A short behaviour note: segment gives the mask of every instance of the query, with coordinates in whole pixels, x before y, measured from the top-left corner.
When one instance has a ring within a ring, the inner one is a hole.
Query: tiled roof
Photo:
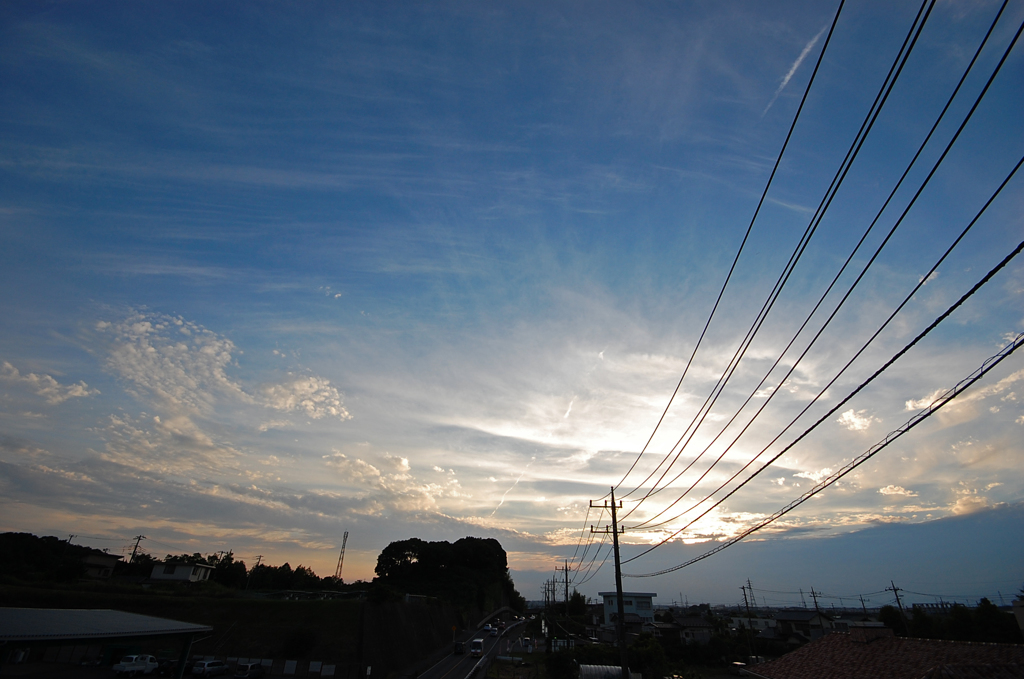
[[[833,633],[806,645],[776,660],[749,668],[748,674],[769,679],[817,679],[826,675],[832,679],[965,679],[1024,677],[1024,645],[979,643],[891,637],[878,638],[867,641],[857,641],[848,633]]]

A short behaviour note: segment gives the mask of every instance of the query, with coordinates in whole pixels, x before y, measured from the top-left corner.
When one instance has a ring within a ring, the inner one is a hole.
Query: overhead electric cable
[[[920,333],[855,389],[757,470],[700,514],[674,533],[641,553],[622,562],[627,563],[637,559],[669,541],[691,526],[738,491],[796,445],[866,387],[933,330],[982,287],[986,284],[1004,267],[1024,250],[1024,240],[1005,257],[968,291]],[[754,462],[779,438],[780,434],[756,456],[714,492],[721,490]],[[850,361],[847,366],[854,361],[874,338],[874,335]],[[787,429],[810,407],[810,403],[787,427]],[[834,377],[817,398],[835,382]],[[1023,157],[1014,169],[1018,169],[1024,161]],[[921,280],[915,291],[925,282]],[[975,217],[972,224],[979,218]],[[876,333],[881,332],[882,327]]]
[[[573,555],[570,559],[570,561],[574,561],[576,556],[578,553],[580,545],[581,544],[586,533],[586,528],[592,506],[588,504],[587,513],[584,520],[584,527],[577,542],[576,548]]]
[[[664,420],[685,379],[686,375],[715,315],[764,202],[792,136],[831,39],[846,0],[840,0],[839,4],[822,47],[787,134],[750,222],[714,304],[710,314],[685,366],[682,374],[663,412],[659,418],[649,438],[630,467],[615,487],[621,486],[644,454]]]
[[[703,554],[678,565],[657,572],[645,574],[622,574],[623,577],[654,577],[679,570],[714,555],[774,522],[820,492],[832,485],[932,415],[940,410],[1015,352],[1024,342],[1024,332],[1018,334],[996,354],[989,358],[973,373],[939,396],[928,406],[920,411],[901,427],[891,432],[884,438],[841,469],[820,482],[816,486],[769,517],[734,537]]]
[[[871,259],[865,266],[861,273],[822,327],[815,336],[812,341],[800,356],[796,362],[792,365],[780,384],[785,382],[795,369],[797,365],[804,357],[814,342],[818,339],[825,328],[832,319],[860,281],[881,250],[891,237],[917,200],[958,138],[977,109],[988,90],[1016,43],[1024,28],[1024,22],[1019,27],[1013,39],[1006,48],[1000,61],[988,79],[985,85],[977,97],[972,107],[964,119],[938,159],[935,162],[931,170],[906,207],[899,218],[880,245],[879,245]],[[869,340],[868,344],[876,338],[881,331],[903,307],[909,300],[919,287],[921,287],[928,278],[936,269],[941,262],[948,256],[951,251],[960,241],[973,226],[983,213],[1000,193],[1017,171],[1024,159],[1022,158],[1004,180],[999,187],[992,195],[975,217],[940,259],[922,279],[911,293],[897,308],[893,313],[878,330],[872,336]],[[651,521],[663,515],[669,508],[673,506],[685,497],[706,475],[710,470],[731,448],[753,423],[753,417],[742,430],[738,436],[728,445],[716,461],[701,476],[697,481],[693,484],[676,500],[665,508],[655,516],[640,524],[636,527],[644,526],[651,527],[663,525],[676,519],[681,515],[672,518],[657,524],[650,524]],[[795,340],[796,335],[779,358],[758,385],[742,404],[740,410],[747,405],[763,384],[772,371],[778,364],[782,357]],[[842,369],[818,395],[801,412],[797,419],[812,405],[816,402],[828,387],[852,364],[853,360],[850,360]],[[701,454],[702,456],[725,430],[735,419],[739,412],[737,412],[733,417],[705,449]],[[767,398],[755,414],[754,418],[762,412],[777,391],[775,389]],[[873,227],[881,215],[896,189],[895,188],[880,211],[876,216],[869,229]],[[776,436],[770,444],[775,442],[796,421],[794,420]],[[692,461],[684,470],[669,482],[666,487],[680,478],[682,474],[693,465]],[[710,498],[710,495],[694,505],[683,513],[687,513],[700,504]],[[813,314],[825,297],[823,295],[810,314]],[[854,357],[855,360],[866,348],[866,343]],[[826,292],[826,296],[838,278],[838,274]],[[646,497],[653,496],[658,489],[652,489]],[[797,332],[797,336],[809,320],[810,316],[808,318]],[[909,165],[900,181],[901,183],[906,174],[911,170]],[[744,466],[737,474],[741,472],[749,466],[754,460],[751,460],[751,462]],[[952,100],[951,98],[943,110],[944,114]],[[994,22],[985,39],[987,39],[995,25]],[[923,149],[923,144],[914,158],[915,160]],[[968,75],[966,71],[960,82],[961,85],[963,80]],[[932,133],[939,123],[938,119],[932,129]],[[713,494],[722,488],[720,487],[711,493]],[[634,506],[630,513],[637,508]],[[998,14],[995,21],[998,21]],[[977,58],[978,52],[974,57]],[[753,459],[756,459],[761,453]],[[848,259],[847,264],[851,261]]]
[[[788,262],[730,361],[703,404],[680,437],[656,468],[641,484],[646,483],[668,459],[678,445],[679,449],[660,477],[640,502],[668,487],[690,469],[707,451],[732,423],[770,375],[820,306],[876,223],[878,218],[873,221],[827,289],[782,353],[749,397],[704,451],[698,454],[674,479],[664,486],[658,487],[692,439],[719,398],[773,307],[827,211],[875,123],[919,37],[934,5],[934,0],[925,0],[863,122]],[[695,485],[720,461],[721,456],[704,473]],[[626,519],[640,504],[634,506],[622,517]]]
[[[579,582],[580,585],[584,584],[593,578],[601,569],[605,564],[612,553],[612,549],[610,547],[605,550],[605,555],[600,564],[592,572]],[[595,561],[600,552],[600,548],[595,555]],[[604,538],[602,538],[602,547],[603,543]],[[593,566],[593,560],[591,564]]]
[[[575,555],[569,561],[574,567],[578,572],[578,570],[586,558],[592,545],[594,537],[594,533],[591,531],[587,531],[588,534],[586,546],[583,552],[579,557],[579,566],[576,562]],[[599,524],[603,516],[603,508],[601,512],[598,516],[597,521]]]

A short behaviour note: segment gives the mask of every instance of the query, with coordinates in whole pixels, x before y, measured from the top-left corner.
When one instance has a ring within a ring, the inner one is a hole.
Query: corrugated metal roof
[[[210,632],[212,627],[133,613],[104,609],[58,609],[0,608],[0,641],[66,640]]]

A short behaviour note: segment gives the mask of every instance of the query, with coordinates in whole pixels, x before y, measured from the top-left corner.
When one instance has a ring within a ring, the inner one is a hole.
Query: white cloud
[[[85,397],[101,393],[96,389],[90,389],[84,381],[69,385],[62,385],[50,375],[30,373],[23,374],[10,363],[5,361],[0,366],[0,380],[7,382],[21,384],[29,388],[37,395],[43,397],[50,405],[58,405],[72,398]]]
[[[796,478],[804,478],[815,482],[816,483],[829,476],[834,471],[830,468],[827,467],[815,472],[800,472],[792,475]]]
[[[227,375],[226,369],[231,365],[235,345],[230,341],[196,324],[166,315],[136,311],[120,323],[99,323],[96,329],[114,334],[106,366],[130,382],[130,390],[139,395],[148,394],[165,406],[194,413],[207,413],[211,411],[218,396],[226,395],[236,400],[249,403],[254,399]]]
[[[901,486],[888,485],[879,489],[878,493],[885,495],[897,495],[909,497],[917,497],[918,493],[906,489]]]
[[[225,398],[234,403],[261,405],[283,412],[300,414],[313,419],[332,417],[347,421],[351,416],[343,405],[341,393],[326,379],[313,375],[293,376],[279,383],[266,385],[254,393],[228,375],[228,371],[235,363],[233,356],[238,350],[232,341],[201,326],[178,317],[135,310],[123,321],[116,323],[102,321],[96,324],[97,331],[113,334],[107,366],[129,382],[129,390],[138,396],[152,396],[159,406],[178,412],[207,415],[213,412],[218,401]],[[260,431],[288,426],[286,422],[270,421],[259,425]]]
[[[378,483],[382,476],[380,470],[368,463],[360,459],[351,459],[342,453],[335,453],[323,457],[327,465],[337,470],[349,480],[359,482],[367,482]]]
[[[314,376],[295,377],[283,383],[264,386],[261,391],[267,406],[285,412],[300,412],[314,419],[318,419],[329,416],[344,420],[351,419],[350,415],[343,405],[341,395],[336,388],[332,387],[329,380]]]
[[[835,421],[852,431],[862,431],[868,428],[873,422],[878,421],[874,416],[864,414],[868,411],[864,410],[858,411],[851,409],[841,414],[842,415]]]
[[[910,399],[905,402],[905,410],[909,411],[925,409],[934,403],[939,396],[946,392],[944,390],[936,390],[929,395],[921,399]]]

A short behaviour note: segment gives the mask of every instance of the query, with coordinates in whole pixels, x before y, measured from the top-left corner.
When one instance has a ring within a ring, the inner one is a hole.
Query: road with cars
[[[481,628],[464,643],[464,654],[455,653],[455,643],[447,655],[434,665],[420,674],[420,679],[467,679],[477,665],[493,659],[495,655],[503,655],[508,652],[522,651],[521,637],[523,621],[518,621],[508,625],[505,630],[498,630],[493,637],[489,628]],[[483,639],[483,652],[481,657],[471,657],[471,639]]]

